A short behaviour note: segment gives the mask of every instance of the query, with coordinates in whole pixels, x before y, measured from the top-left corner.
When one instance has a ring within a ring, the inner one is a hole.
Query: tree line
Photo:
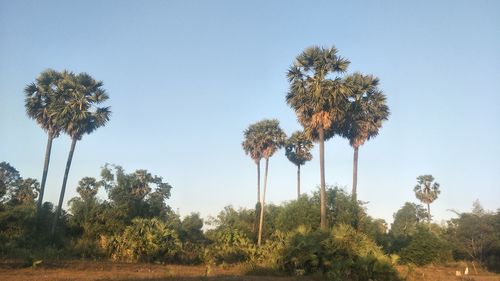
[[[0,162],[0,257],[24,258],[27,265],[35,265],[40,259],[87,258],[139,262],[203,263],[210,265],[245,264],[250,272],[257,270],[294,274],[323,274],[331,280],[401,280],[395,269],[395,264],[415,264],[444,263],[456,260],[478,262],[494,270],[500,270],[500,212],[485,211],[476,201],[472,212],[456,212],[457,217],[441,225],[433,223],[429,205],[440,195],[440,186],[431,174],[419,176],[413,189],[417,199],[428,207],[408,202],[395,213],[390,229],[386,221],[368,216],[363,202],[357,199],[357,161],[360,146],[378,134],[389,113],[385,95],[378,87],[380,82],[375,76],[358,73],[347,74],[348,60],[339,56],[335,48],[310,47],[299,54],[288,71],[289,88],[286,103],[294,110],[303,129],[287,137],[276,119],[266,119],[250,125],[244,132],[243,149],[257,165],[257,203],[254,209],[238,209],[228,206],[215,217],[205,221],[196,212],[181,219],[166,202],[173,187],[162,178],[143,169],[128,173],[121,166],[105,164],[99,178],[83,177],[76,187],[78,195],[68,201],[69,210],[63,210],[62,205],[73,154],[78,140],[107,124],[111,115],[110,107],[101,105],[109,98],[101,83],[85,73],[47,70],[25,88],[25,107],[28,116],[36,121],[47,134],[48,139],[41,183],[35,179],[25,178],[7,162]],[[324,167],[324,142],[335,136],[347,138],[353,150],[353,179],[351,194],[340,188],[326,185]],[[265,203],[270,158],[281,148],[285,148],[285,155],[297,168],[297,199],[277,205]],[[53,139],[66,133],[72,140],[65,171],[58,206],[43,201]],[[300,167],[312,159],[313,143],[319,143],[320,178],[318,190],[311,194],[301,194]],[[263,189],[261,193],[260,164],[265,159]],[[104,189],[107,198],[98,198],[99,189]],[[204,224],[210,225],[210,229],[203,231]]]

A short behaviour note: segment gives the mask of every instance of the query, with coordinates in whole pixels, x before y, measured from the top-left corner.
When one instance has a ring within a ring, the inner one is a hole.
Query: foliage
[[[444,263],[449,261],[452,259],[451,246],[442,236],[429,230],[427,227],[419,226],[416,233],[411,239],[409,245],[402,249],[400,255],[402,263],[413,263],[420,266],[435,263]]]
[[[127,175],[122,167],[106,165],[101,172],[102,182],[108,194],[110,201],[110,206],[115,212],[116,219],[120,219],[127,225],[133,218],[138,217],[148,218],[159,217],[166,220],[171,212],[171,209],[165,204],[165,200],[170,198],[170,192],[172,186],[163,181],[162,177],[152,175],[146,170],[138,170]]]
[[[399,209],[393,216],[394,220],[391,226],[391,232],[395,237],[406,236],[411,236],[415,234],[417,230],[417,226],[426,218],[427,212],[423,206],[414,203],[406,202],[404,206]]]
[[[224,263],[229,264],[253,260],[256,256],[257,249],[254,243],[241,231],[237,229],[227,227],[223,227],[207,233],[207,238],[209,239],[210,243],[206,249],[205,256],[205,260],[209,263],[221,264]]]
[[[285,270],[292,273],[299,273],[303,272],[309,274],[316,272],[322,272],[327,274],[331,280],[398,280],[397,274],[388,257],[384,255],[380,248],[371,240],[365,235],[356,231],[351,227],[344,224],[340,224],[333,228],[332,232],[316,231],[311,231],[304,227],[300,227],[293,233],[288,238],[285,249],[283,253],[283,261],[282,265]]]
[[[182,249],[182,245],[175,231],[167,227],[167,225],[157,218],[147,219],[138,218],[133,220],[131,225],[126,227],[123,234],[114,236],[107,241],[103,242],[103,245],[107,250],[113,260],[136,261],[144,261],[151,262],[155,261],[162,262],[172,262]]]
[[[330,130],[332,124],[338,126],[342,120],[345,113],[343,109],[347,103],[348,89],[341,79],[335,75],[344,73],[350,63],[348,60],[337,55],[338,50],[334,47],[328,48],[323,48],[315,46],[306,49],[296,57],[294,64],[289,69],[287,75],[290,84],[290,88],[286,98],[287,103],[296,113],[298,119],[307,135],[314,140],[318,140],[318,130]]]
[[[299,199],[287,202],[281,205],[278,209],[275,216],[274,223],[270,223],[277,229],[286,233],[292,231],[296,229],[298,225],[302,225],[310,229],[314,230],[318,229],[318,223],[320,219],[319,209],[319,205],[316,199],[311,197],[307,195],[302,195]]]
[[[469,213],[460,213],[458,218],[452,219],[448,222],[447,235],[448,239],[453,243],[454,249],[454,254],[455,258],[463,258],[481,262],[491,270],[500,271],[500,210],[493,212],[487,212],[480,206],[479,202],[475,202],[473,211]]]
[[[301,131],[296,131],[286,140],[285,144],[286,158],[294,164],[298,166],[304,165],[308,161],[312,160],[312,155],[310,152],[313,147],[312,141]]]
[[[360,73],[355,73],[346,77],[345,81],[351,91],[349,97],[349,102],[341,131],[342,135],[348,139],[352,147],[358,147],[364,144],[365,141],[369,140],[377,135],[379,130],[382,126],[383,121],[387,120],[389,115],[389,110],[386,104],[386,98],[382,91],[378,89],[379,79],[371,75],[364,75]]]

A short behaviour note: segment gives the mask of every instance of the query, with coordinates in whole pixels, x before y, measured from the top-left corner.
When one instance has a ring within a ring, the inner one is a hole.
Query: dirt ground
[[[294,281],[319,280],[323,278],[313,277],[307,277],[243,276],[241,268],[235,267],[224,269],[220,267],[207,268],[206,266],[188,266],[172,265],[115,263],[103,261],[96,262],[86,261],[69,261],[71,262],[50,263],[42,264],[34,268],[23,268],[22,264],[11,262],[0,262],[0,281],[64,281],[68,280],[83,281],[99,280],[104,281],[131,281],[135,280],[160,281],[170,281],[174,280],[187,281],[213,281],[217,280],[236,281]],[[398,268],[403,278],[408,281],[456,281],[461,280],[474,281],[500,281],[500,275],[482,272],[478,275],[471,275],[466,278],[460,278],[455,276],[456,267],[438,267],[410,268],[402,266]]]

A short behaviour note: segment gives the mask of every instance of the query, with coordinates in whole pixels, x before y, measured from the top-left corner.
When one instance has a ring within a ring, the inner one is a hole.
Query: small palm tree
[[[389,113],[389,109],[386,103],[386,96],[378,89],[379,79],[371,75],[363,75],[359,73],[355,73],[346,78],[346,83],[351,90],[350,101],[346,113],[342,133],[349,141],[354,150],[353,165],[353,173],[352,196],[353,200],[357,200],[357,185],[358,163],[358,155],[359,147],[372,138],[378,135],[383,122],[388,119]]]
[[[83,73],[76,75],[72,72],[62,71],[61,90],[64,96],[64,103],[58,103],[56,119],[58,123],[62,126],[64,130],[72,139],[71,145],[66,165],[60,196],[59,202],[50,233],[54,234],[62,206],[65,193],[68,176],[76,144],[77,141],[82,139],[85,134],[89,134],[93,132],[98,128],[104,126],[109,120],[111,114],[110,107],[98,107],[96,106],[104,102],[109,98],[102,86],[103,82],[94,80],[90,75]]]
[[[257,123],[258,130],[264,133],[261,134],[262,140],[262,157],[266,160],[265,165],[264,185],[261,202],[260,215],[259,225],[258,240],[258,246],[262,245],[261,244],[262,238],[263,224],[265,205],[265,197],[267,189],[268,168],[269,164],[269,158],[273,156],[276,151],[281,148],[284,144],[286,139],[286,135],[280,127],[279,125],[279,121],[275,119],[270,120],[266,119]]]
[[[290,83],[290,88],[286,98],[286,102],[296,113],[298,120],[303,127],[307,135],[313,140],[319,142],[320,170],[320,199],[321,229],[327,229],[327,220],[326,216],[327,206],[324,159],[324,141],[337,133],[336,129],[343,118],[344,110],[349,89],[344,84],[343,80],[336,75],[346,72],[350,61],[337,55],[337,51],[336,47],[326,48],[315,47],[308,48],[298,55],[293,66],[288,71],[287,77]]]
[[[264,133],[261,129],[260,123],[256,123],[250,125],[244,132],[244,139],[242,143],[242,146],[246,154],[250,156],[255,163],[257,167],[257,202],[260,202],[260,162],[262,158],[263,147]]]
[[[437,198],[440,193],[440,189],[439,191],[440,184],[434,181],[434,177],[431,175],[422,175],[416,178],[418,184],[414,187],[414,191],[416,196],[422,203],[427,204],[427,208],[428,210],[427,214],[428,218],[428,222],[430,225],[431,217],[430,208],[430,204],[437,199]]]
[[[43,198],[50,160],[51,151],[53,139],[58,137],[61,131],[61,128],[54,118],[56,103],[61,101],[59,89],[59,83],[61,79],[61,74],[56,71],[51,69],[47,69],[38,76],[35,82],[27,85],[24,90],[25,98],[25,106],[28,117],[35,120],[38,124],[47,134],[48,138],[46,147],[44,164],[41,182],[37,204],[37,212],[39,213],[43,202]]]
[[[301,198],[300,197],[300,167],[312,159],[312,155],[310,152],[313,146],[312,142],[302,131],[297,131],[292,134],[290,138],[288,138],[285,144],[286,157],[294,164],[297,166],[297,199]]]

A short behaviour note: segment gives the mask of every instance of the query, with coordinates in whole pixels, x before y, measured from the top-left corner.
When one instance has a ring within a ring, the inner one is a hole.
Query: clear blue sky
[[[285,74],[297,54],[310,45],[337,46],[341,55],[351,60],[350,70],[377,75],[388,98],[391,115],[378,136],[360,149],[359,199],[369,201],[368,208],[370,215],[392,221],[392,214],[407,201],[416,202],[412,190],[418,175],[431,173],[442,186],[442,194],[431,207],[438,221],[451,217],[447,209],[470,210],[474,200],[478,198],[486,209],[500,208],[500,1],[168,1],[0,1],[0,160],[10,162],[26,177],[41,178],[46,135],[24,112],[23,88],[45,69],[84,71],[103,81],[110,98],[113,113],[111,123],[78,142],[70,174],[66,200],[74,196],[77,182],[84,176],[97,176],[104,163],[120,164],[129,172],[142,168],[162,176],[174,186],[169,204],[183,215],[198,210],[203,216],[214,215],[226,205],[250,207],[256,202],[255,165],[241,150],[242,132],[249,124],[264,118],[277,118],[288,135],[299,128],[294,112],[284,103],[288,86]],[[352,150],[345,140],[335,138],[326,144],[326,178],[328,183],[342,185],[351,190]],[[268,201],[277,203],[295,198],[295,168],[280,151],[270,162]],[[70,141],[64,134],[54,142],[46,199],[55,202],[58,197]],[[317,157],[302,169],[303,190],[307,192],[314,190],[319,181],[319,166]]]

